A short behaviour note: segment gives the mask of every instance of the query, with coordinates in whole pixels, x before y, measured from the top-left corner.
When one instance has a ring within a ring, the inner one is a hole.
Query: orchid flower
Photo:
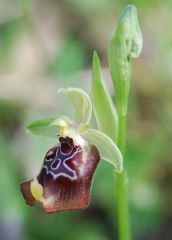
[[[77,88],[69,88],[67,89],[60,89],[59,92],[63,92],[70,98],[75,110],[75,120],[71,120],[65,116],[60,116],[56,118],[45,119],[33,122],[27,128],[29,132],[57,139],[57,145],[48,150],[45,156],[41,170],[37,176],[28,181],[21,183],[21,191],[27,204],[32,206],[38,202],[42,202],[45,212],[49,213],[67,210],[85,209],[88,206],[90,197],[90,190],[93,176],[100,159],[102,159],[110,163],[115,169],[116,173],[121,173],[123,169],[121,153],[114,141],[104,133],[90,128],[90,121],[92,113],[92,103],[89,95],[82,90]]]

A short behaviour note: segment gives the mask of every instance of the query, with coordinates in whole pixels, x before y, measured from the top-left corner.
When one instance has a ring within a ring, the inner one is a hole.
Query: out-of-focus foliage
[[[171,203],[172,195],[172,152],[171,148],[172,120],[171,102],[172,98],[172,77],[172,32],[169,25],[172,21],[172,2],[168,0],[162,1],[158,0],[120,1],[115,0],[91,1],[67,0],[61,1],[35,0],[1,0],[0,7],[0,145],[0,185],[1,189],[0,208],[0,240],[7,240],[32,240],[60,239],[71,240],[108,240],[115,239],[117,226],[115,221],[116,211],[114,182],[111,167],[103,161],[98,167],[93,186],[90,207],[83,211],[62,213],[46,216],[39,207],[31,208],[25,204],[20,192],[19,186],[20,182],[38,172],[47,149],[53,146],[56,142],[45,138],[31,136],[24,131],[25,125],[32,120],[64,114],[71,116],[71,110],[69,104],[57,96],[56,92],[59,87],[80,87],[89,92],[91,87],[91,66],[93,49],[98,52],[103,67],[103,75],[106,80],[110,92],[112,92],[112,85],[107,67],[107,49],[110,36],[122,9],[127,3],[133,3],[137,6],[144,42],[143,52],[137,62],[133,62],[133,75],[130,99],[126,156],[130,183],[130,200],[132,224],[136,239],[159,240],[172,238],[172,207]]]
[[[50,74],[60,74],[60,73],[67,77],[74,73],[75,72],[81,69],[85,66],[85,54],[84,47],[77,39],[73,39],[72,37],[67,36],[67,37],[66,41],[65,39],[63,45],[60,50],[60,51],[55,58],[53,63],[51,67],[50,65]],[[76,59],[76,61],[73,60]]]

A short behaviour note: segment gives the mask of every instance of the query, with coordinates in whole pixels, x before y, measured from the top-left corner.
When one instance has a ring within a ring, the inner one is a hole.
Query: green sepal
[[[86,135],[84,136],[90,144],[95,145],[97,148],[99,152],[101,159],[105,160],[106,161],[112,165],[117,173],[121,173],[123,170],[123,158],[121,153],[119,149],[112,139],[105,134],[97,130],[93,129],[88,129],[88,131]]]
[[[68,118],[64,116],[60,116],[57,118],[50,118],[39,120],[34,121],[26,127],[26,130],[31,133],[38,135],[49,137],[57,139],[57,137],[62,129],[67,126],[71,123],[71,120]]]
[[[77,88],[71,88],[63,89],[63,88],[58,90],[58,93],[63,92],[68,96],[72,103],[75,111],[75,119],[76,123],[83,124],[89,124],[91,118],[92,110],[92,105],[91,100],[89,96],[86,92],[81,89]]]

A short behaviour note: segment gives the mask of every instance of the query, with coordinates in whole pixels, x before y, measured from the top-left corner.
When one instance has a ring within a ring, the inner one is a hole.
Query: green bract
[[[73,121],[65,116],[61,116],[56,118],[45,119],[32,122],[27,128],[28,131],[32,133],[37,134],[44,136],[56,138],[57,140],[57,136],[67,137],[66,136],[71,138],[78,144],[83,145],[86,140],[91,144],[96,146],[102,159],[112,164],[115,169],[118,173],[122,172],[123,166],[122,156],[119,149],[115,143],[110,137],[103,133],[97,130],[91,129],[89,128],[89,124],[91,117],[92,107],[91,100],[88,94],[82,90],[77,88],[69,88],[65,90],[65,89],[59,91],[64,91],[71,100],[75,110],[75,115],[76,119]]]
[[[115,141],[117,136],[118,122],[118,118],[116,110],[109,93],[107,89],[102,75],[100,62],[97,53],[95,52],[93,56],[92,78],[92,96],[93,108],[96,119],[97,124],[99,129],[105,133],[109,136]]]
[[[141,51],[142,47],[142,37],[138,22],[137,10],[134,5],[127,5],[124,9],[119,19],[116,30],[113,34],[110,43],[108,55],[109,65],[114,86],[115,86],[115,91],[117,108],[119,115],[126,115],[127,111],[127,107],[129,91],[131,76],[131,57],[138,57]]]

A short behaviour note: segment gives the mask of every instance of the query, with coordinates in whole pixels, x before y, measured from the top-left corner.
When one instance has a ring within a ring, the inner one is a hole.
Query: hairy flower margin
[[[58,211],[82,209],[86,208],[89,203],[91,185],[93,176],[100,159],[102,159],[110,163],[115,169],[116,173],[121,173],[123,169],[122,156],[120,151],[114,141],[105,134],[95,129],[91,129],[89,125],[92,113],[92,104],[89,95],[82,90],[77,88],[69,88],[65,90],[61,89],[57,92],[63,92],[70,98],[75,110],[75,121],[72,120],[64,116],[36,121],[30,124],[27,129],[32,133],[55,138],[57,139],[57,145],[48,150],[45,156],[40,173],[36,177],[31,180],[21,183],[21,191],[27,204],[32,206],[39,202],[43,202],[43,207],[46,213],[58,212]]]

